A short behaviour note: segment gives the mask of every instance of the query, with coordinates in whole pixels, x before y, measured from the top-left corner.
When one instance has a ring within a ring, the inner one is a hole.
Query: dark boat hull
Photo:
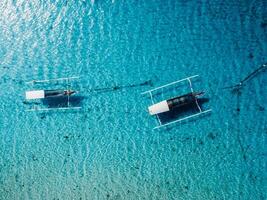
[[[174,109],[186,106],[192,104],[196,102],[198,96],[200,96],[204,94],[204,92],[198,92],[200,93],[194,92],[192,92],[187,94],[163,101],[160,102],[149,107],[149,113],[152,115],[158,114],[170,111]]]

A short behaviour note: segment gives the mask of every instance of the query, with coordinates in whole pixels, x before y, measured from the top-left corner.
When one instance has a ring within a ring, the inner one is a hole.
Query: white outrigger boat
[[[39,80],[35,80],[27,82],[25,83],[28,84],[47,83],[55,81],[62,81],[66,80],[67,82],[67,89],[63,89],[45,90],[36,90],[26,91],[25,94],[26,100],[30,100],[43,99],[52,98],[67,97],[67,107],[62,107],[44,108],[37,108],[35,105],[35,107],[31,109],[27,109],[26,111],[43,111],[60,110],[79,109],[81,109],[81,107],[74,106],[70,106],[70,96],[75,94],[78,93],[78,92],[74,90],[70,90],[68,87],[69,85],[69,81],[73,79],[77,79],[80,77],[75,76],[74,77],[62,78],[55,79]]]
[[[148,91],[141,93],[144,94],[149,94],[151,99],[152,105],[148,107],[148,112],[149,110],[150,115],[156,115],[159,125],[153,128],[154,129],[162,128],[163,127],[192,118],[201,115],[205,113],[211,112],[211,109],[206,110],[202,110],[200,106],[198,101],[198,97],[204,95],[204,92],[195,92],[193,89],[191,79],[198,77],[200,75],[194,75],[168,84],[158,87]],[[153,91],[154,93],[160,89],[179,83],[184,81],[188,81],[191,92],[181,96],[177,96],[173,98],[161,101],[157,103],[155,103],[153,96]],[[174,110],[174,109],[181,108],[191,104],[195,104],[197,107],[199,112],[196,113],[177,120],[166,123],[162,123],[160,119],[159,114]]]

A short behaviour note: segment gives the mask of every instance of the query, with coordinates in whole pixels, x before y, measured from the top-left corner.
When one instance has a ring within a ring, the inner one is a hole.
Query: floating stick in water
[[[148,85],[152,85],[152,81],[150,80],[140,83],[136,84],[125,85],[123,86],[119,86],[115,85],[117,86],[108,87],[100,88],[91,89],[88,91],[93,92],[93,91],[102,92],[115,91],[121,89],[127,88],[138,87]]]
[[[235,85],[222,88],[223,89],[231,89],[236,90],[241,89],[241,88],[244,84],[244,83],[253,78],[260,72],[264,69],[267,68],[267,64],[264,64],[262,65],[251,73],[249,74],[237,84]]]

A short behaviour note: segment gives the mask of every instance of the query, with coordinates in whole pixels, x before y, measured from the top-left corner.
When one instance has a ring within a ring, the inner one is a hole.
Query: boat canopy
[[[32,91],[26,91],[26,99],[29,99],[27,100],[32,99],[40,99],[45,98],[45,91],[43,90],[36,90]]]

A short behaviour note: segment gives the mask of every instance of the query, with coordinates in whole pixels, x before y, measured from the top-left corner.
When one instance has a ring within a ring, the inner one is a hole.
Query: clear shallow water
[[[7,0],[0,3],[0,77],[1,90],[0,145],[0,199],[251,199],[266,199],[266,109],[267,105],[266,70],[246,84],[239,96],[221,88],[238,82],[254,69],[266,62],[267,42],[266,30],[267,6],[264,1],[114,1],[51,1],[45,3]],[[209,102],[203,105],[214,109],[212,114],[187,123],[179,124],[160,131],[151,131],[157,122],[147,114],[146,107],[150,104],[149,99],[140,95],[142,91],[194,74],[200,74],[201,78],[195,86],[208,92]],[[24,91],[32,88],[25,81],[36,79],[48,79],[73,75],[81,75],[79,82],[73,82],[73,86],[79,90],[80,102],[73,102],[83,107],[81,112],[28,113],[23,111],[30,106],[24,104]],[[93,89],[117,86],[128,86],[136,83],[136,87],[121,88],[115,91],[104,91],[92,92]],[[149,85],[137,85],[149,81]]]

